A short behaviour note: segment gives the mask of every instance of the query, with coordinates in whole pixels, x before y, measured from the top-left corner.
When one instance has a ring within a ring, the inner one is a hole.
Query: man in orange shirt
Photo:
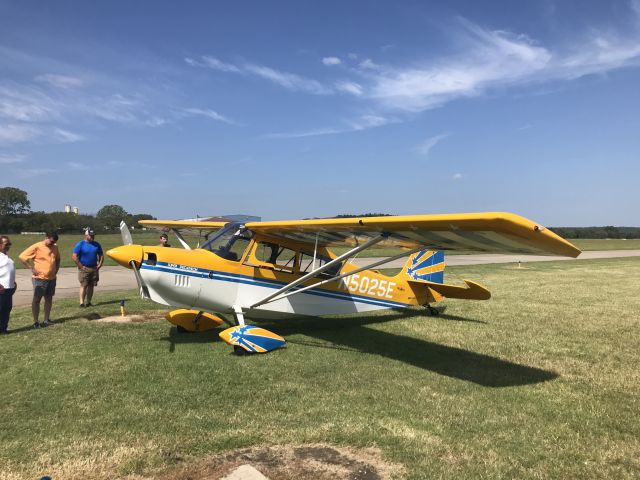
[[[52,300],[55,293],[56,281],[57,273],[60,267],[61,258],[56,243],[58,239],[58,235],[54,232],[46,232],[44,241],[33,244],[29,247],[18,256],[21,261],[32,273],[32,280],[34,288],[34,294],[32,302],[32,312],[34,323],[34,328],[51,325],[50,314],[52,306]],[[43,296],[45,300],[44,307],[44,321],[41,325],[38,321],[40,308],[40,303]]]

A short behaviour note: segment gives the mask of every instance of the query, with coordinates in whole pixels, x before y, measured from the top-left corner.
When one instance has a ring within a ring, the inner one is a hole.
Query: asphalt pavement
[[[578,261],[588,259],[640,256],[640,250],[611,250],[609,251],[591,251],[583,252],[577,259],[566,257],[531,255],[478,254],[472,255],[451,255],[445,256],[445,261],[448,266],[500,263],[532,262],[549,261]],[[100,271],[100,281],[95,290],[94,299],[98,300],[101,292],[129,290],[137,288],[135,278],[131,270],[118,266],[105,266]],[[58,273],[56,292],[56,298],[69,298],[78,297],[79,293],[78,273],[76,268],[62,268]],[[19,269],[16,274],[16,280],[18,287],[13,299],[15,307],[31,303],[32,293],[31,276],[29,270]],[[380,266],[375,268],[398,268],[404,265],[406,257]],[[356,258],[353,262],[359,266],[363,266],[378,260],[374,258]]]

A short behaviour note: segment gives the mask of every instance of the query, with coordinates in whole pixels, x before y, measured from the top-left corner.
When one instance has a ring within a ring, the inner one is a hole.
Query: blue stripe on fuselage
[[[143,270],[150,270],[183,275],[192,277],[252,285],[275,289],[280,289],[288,283],[275,280],[265,279],[258,280],[254,277],[243,275],[185,266],[173,263],[178,267],[169,266],[167,262],[157,262],[156,265],[150,265],[143,261],[141,268]],[[353,302],[369,304],[390,308],[399,307],[408,307],[412,305],[396,302],[376,299],[358,295],[354,295],[348,292],[339,292],[321,289],[312,289],[302,293],[306,294],[319,296]],[[293,288],[295,290],[303,287]]]

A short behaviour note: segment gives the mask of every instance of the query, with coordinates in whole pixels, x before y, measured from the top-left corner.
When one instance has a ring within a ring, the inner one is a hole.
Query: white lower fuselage
[[[219,313],[232,313],[234,305],[243,308],[247,317],[259,319],[280,318],[291,315],[315,316],[333,314],[349,314],[383,309],[408,307],[409,305],[384,298],[375,298],[346,290],[319,288],[313,289],[265,304],[249,311],[248,307],[268,296],[285,285],[286,282],[232,273],[159,262],[156,266],[143,263],[139,272],[148,288],[151,299],[155,302],[176,307]]]

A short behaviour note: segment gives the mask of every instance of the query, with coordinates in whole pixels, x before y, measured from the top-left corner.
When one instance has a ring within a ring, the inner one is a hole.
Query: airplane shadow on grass
[[[332,348],[383,356],[395,360],[446,376],[472,382],[487,387],[503,387],[527,385],[557,379],[558,373],[512,362],[487,355],[416,338],[373,329],[365,326],[406,318],[407,311],[398,311],[391,314],[358,316],[349,319],[339,318],[323,318],[305,317],[294,319],[260,322],[259,325],[286,337],[301,334],[318,339],[318,342],[287,340],[292,344],[313,348]],[[192,334],[180,334],[173,327],[168,336],[161,339],[170,342],[170,351],[173,352],[177,343],[205,343],[218,341],[218,330]],[[427,318],[449,321],[485,322],[441,314],[440,316]]]

